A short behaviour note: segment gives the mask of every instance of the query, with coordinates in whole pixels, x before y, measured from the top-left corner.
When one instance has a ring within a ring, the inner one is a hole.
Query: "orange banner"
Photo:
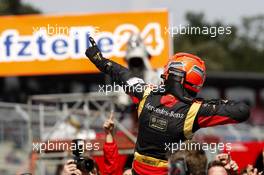
[[[139,33],[143,40],[149,53],[152,55],[151,64],[153,68],[163,67],[167,60],[169,52],[168,45],[168,36],[164,30],[168,25],[168,15],[167,11],[151,11],[147,12],[139,12],[119,13],[99,14],[60,16],[32,15],[26,16],[10,16],[0,17],[0,76],[13,76],[36,75],[59,74],[84,73],[90,73],[97,72],[96,67],[87,60],[84,53],[89,44],[88,36],[93,36],[104,56],[125,65],[124,59],[127,42],[132,33]]]

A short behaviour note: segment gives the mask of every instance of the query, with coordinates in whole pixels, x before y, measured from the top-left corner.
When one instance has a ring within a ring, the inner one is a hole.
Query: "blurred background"
[[[100,73],[90,64],[86,61],[83,54],[87,45],[79,46],[79,56],[81,60],[66,62],[75,58],[68,55],[47,66],[45,61],[32,61],[36,67],[24,66],[31,61],[19,61],[19,54],[8,55],[7,41],[11,42],[9,52],[17,50],[19,46],[14,44],[15,38],[8,39],[8,30],[16,29],[20,35],[33,35],[32,27],[37,27],[50,25],[65,26],[84,26],[97,25],[99,32],[96,42],[100,40],[100,32],[109,31],[115,34],[114,30],[119,25],[130,23],[137,27],[140,31],[129,29],[124,30],[129,34],[119,33],[119,38],[112,41],[122,43],[120,47],[123,53],[108,56],[122,64],[128,66],[132,73],[143,78],[148,82],[156,84],[160,82],[159,77],[166,62],[171,54],[178,52],[189,52],[197,55],[205,60],[207,68],[207,78],[203,89],[199,96],[207,99],[218,98],[238,100],[243,100],[251,106],[251,118],[245,123],[233,126],[222,126],[214,128],[202,129],[196,134],[195,139],[199,141],[211,143],[219,142],[232,143],[233,147],[231,154],[238,163],[241,169],[249,163],[254,164],[264,147],[264,34],[264,16],[263,12],[264,2],[256,0],[244,2],[231,2],[227,0],[215,2],[207,0],[200,1],[140,0],[115,0],[111,1],[101,0],[96,1],[68,0],[64,1],[54,0],[0,0],[0,68],[0,133],[0,174],[6,175],[30,171],[40,174],[58,174],[64,161],[71,156],[69,151],[61,149],[46,152],[42,154],[32,151],[32,143],[43,142],[50,140],[67,142],[76,137],[81,137],[93,143],[97,142],[103,144],[104,140],[102,125],[109,112],[114,109],[117,122],[117,141],[126,166],[130,162],[137,131],[137,120],[133,112],[135,108],[123,92],[118,93],[112,92],[107,96],[99,91],[99,85],[114,83],[110,78]],[[219,34],[213,37],[209,34],[192,34],[180,33],[180,26],[205,28],[220,27],[231,27],[231,34]],[[102,157],[102,149],[88,153],[100,162]],[[153,28],[154,34],[146,26],[152,23],[161,28]],[[72,65],[72,70],[66,70]],[[129,18],[122,18],[123,14]],[[134,20],[133,15],[139,17]],[[27,52],[35,49],[31,47]],[[80,45],[86,41],[80,41]]]

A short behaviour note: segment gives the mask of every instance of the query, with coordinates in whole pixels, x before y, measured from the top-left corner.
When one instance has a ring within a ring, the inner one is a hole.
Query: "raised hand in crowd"
[[[219,154],[216,156],[216,160],[221,162],[224,166],[225,169],[231,174],[238,174],[238,170],[239,168],[237,164],[234,160],[231,159],[230,155],[226,153],[221,153],[223,154]]]
[[[113,142],[113,138],[114,122],[114,116],[112,111],[109,117],[105,122],[103,126],[104,129],[106,134],[106,143],[111,143]]]

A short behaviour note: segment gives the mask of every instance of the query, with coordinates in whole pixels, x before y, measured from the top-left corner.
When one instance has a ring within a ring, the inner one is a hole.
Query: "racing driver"
[[[161,77],[164,79],[163,84],[156,88],[155,86],[146,84],[142,79],[131,76],[128,69],[110,60],[103,57],[93,38],[90,37],[91,46],[86,51],[86,55],[90,60],[100,71],[110,75],[113,80],[124,88],[125,92],[132,97],[132,101],[137,104],[139,123],[139,129],[135,149],[133,165],[133,174],[148,175],[162,175],[168,174],[168,166],[167,157],[168,150],[165,146],[169,144],[192,139],[194,132],[201,128],[210,127],[218,125],[239,123],[248,119],[250,114],[249,110],[249,106],[242,102],[238,102],[229,100],[205,100],[196,98],[197,93],[201,90],[206,76],[206,70],[204,61],[200,58],[194,55],[187,53],[177,53],[169,60]]]

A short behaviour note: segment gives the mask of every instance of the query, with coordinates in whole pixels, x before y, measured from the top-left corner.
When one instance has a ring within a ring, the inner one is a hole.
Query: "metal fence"
[[[111,110],[117,111],[115,112],[117,128],[125,134],[127,138],[133,142],[137,141],[135,137],[119,120],[122,117],[128,117],[131,113],[122,112],[122,107],[120,107],[120,94],[114,93],[106,96],[99,93],[91,93],[87,94],[70,94],[48,95],[43,95],[31,96],[27,104],[5,103],[0,103],[0,174],[5,174],[5,175],[27,172],[32,170],[32,141],[46,141],[53,138],[59,130],[60,126],[71,118],[75,119],[77,117],[83,130],[94,132],[102,131],[102,124]],[[233,142],[233,141],[264,140],[264,128],[260,126],[252,126],[248,124],[240,124],[238,125],[232,125],[222,126],[200,130],[197,135],[215,135],[219,137],[224,141]],[[67,152],[43,154],[39,155],[34,163],[34,172],[39,175],[50,174],[54,174],[57,168],[57,165],[61,165],[69,155]],[[133,153],[133,149],[129,150],[123,150],[123,154]],[[95,154],[101,154],[99,151],[99,153],[93,152]]]

